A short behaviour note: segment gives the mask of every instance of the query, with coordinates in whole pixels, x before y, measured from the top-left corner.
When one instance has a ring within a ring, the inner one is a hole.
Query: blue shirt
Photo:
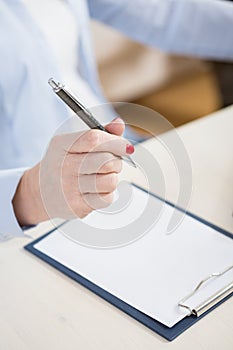
[[[11,201],[23,170],[17,168],[31,166],[40,160],[44,150],[58,125],[66,119],[68,114],[66,108],[51,91],[47,83],[48,77],[53,76],[59,78],[59,73],[55,57],[39,29],[20,0],[0,0],[0,67],[0,138],[1,142],[0,155],[0,197],[0,212],[5,214],[0,218],[0,235],[22,234],[14,216]],[[233,3],[219,0],[133,0],[129,1],[119,0],[66,0],[79,22],[80,31],[77,52],[79,56],[79,74],[87,80],[93,91],[98,97],[100,101],[104,100],[98,81],[88,28],[90,16],[111,26],[138,41],[174,54],[190,55],[210,59],[233,60]]]

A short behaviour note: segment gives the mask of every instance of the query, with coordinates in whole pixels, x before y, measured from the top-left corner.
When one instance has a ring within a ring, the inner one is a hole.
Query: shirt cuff
[[[17,168],[19,169],[0,170],[0,230],[0,242],[7,240],[13,237],[19,236],[23,236],[23,231],[18,222],[15,215],[12,203],[12,200],[19,182],[23,174],[28,168]]]

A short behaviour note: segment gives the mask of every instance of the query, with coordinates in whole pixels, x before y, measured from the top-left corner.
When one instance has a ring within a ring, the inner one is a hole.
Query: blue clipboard
[[[55,228],[39,238],[24,247],[28,251],[35,255],[55,268],[91,291],[130,316],[169,341],[172,341],[186,330],[204,317],[209,313],[228,299],[233,296],[233,293],[231,293],[199,317],[192,315],[186,317],[170,328],[150,317],[103,289],[97,285],[53,259],[45,254],[37,250],[37,249],[33,246],[56,230],[58,228]],[[191,213],[186,212],[186,214],[217,231],[221,234],[225,235],[233,239],[233,235],[230,233],[202,219]],[[152,193],[149,194],[171,206],[174,207],[172,203],[164,200],[158,196]],[[131,184],[144,191],[146,191],[135,184]],[[176,207],[176,209],[184,212],[184,210]]]

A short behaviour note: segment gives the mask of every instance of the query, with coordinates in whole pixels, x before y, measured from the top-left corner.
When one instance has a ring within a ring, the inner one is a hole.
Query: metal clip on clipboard
[[[192,297],[206,282],[216,277],[219,277],[226,273],[232,269],[233,269],[233,265],[220,272],[214,272],[210,275],[205,278],[201,281],[199,283],[193,291],[186,296],[181,300],[179,301],[178,306],[189,310],[190,314],[190,315],[194,315],[198,317],[200,316],[220,301],[222,300],[233,292],[233,281],[228,285],[220,290],[202,303],[193,309],[187,305],[186,301]]]

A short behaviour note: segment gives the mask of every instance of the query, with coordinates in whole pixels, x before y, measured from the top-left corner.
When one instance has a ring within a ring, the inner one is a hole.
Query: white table
[[[233,350],[233,298],[224,303],[189,329],[174,341],[169,343],[136,321],[40,260],[24,250],[23,246],[31,241],[26,237],[11,240],[0,245],[0,350],[75,349],[95,350],[100,349],[135,349],[172,349]],[[196,121],[179,128],[178,132],[186,147],[191,160],[193,172],[193,193],[189,208],[194,213],[220,226],[233,233],[233,106],[210,116]],[[167,192],[167,199],[174,201],[177,194],[177,185],[175,169],[170,159],[164,153],[158,141],[150,140],[145,143],[145,147],[151,152],[155,154],[165,177]],[[133,170],[127,167],[122,174],[122,178],[132,179],[136,183],[143,185],[143,179],[139,175],[135,177]],[[50,223],[45,223],[30,232],[34,239],[50,228]],[[160,195],[160,189],[156,187],[155,181],[154,191]]]

